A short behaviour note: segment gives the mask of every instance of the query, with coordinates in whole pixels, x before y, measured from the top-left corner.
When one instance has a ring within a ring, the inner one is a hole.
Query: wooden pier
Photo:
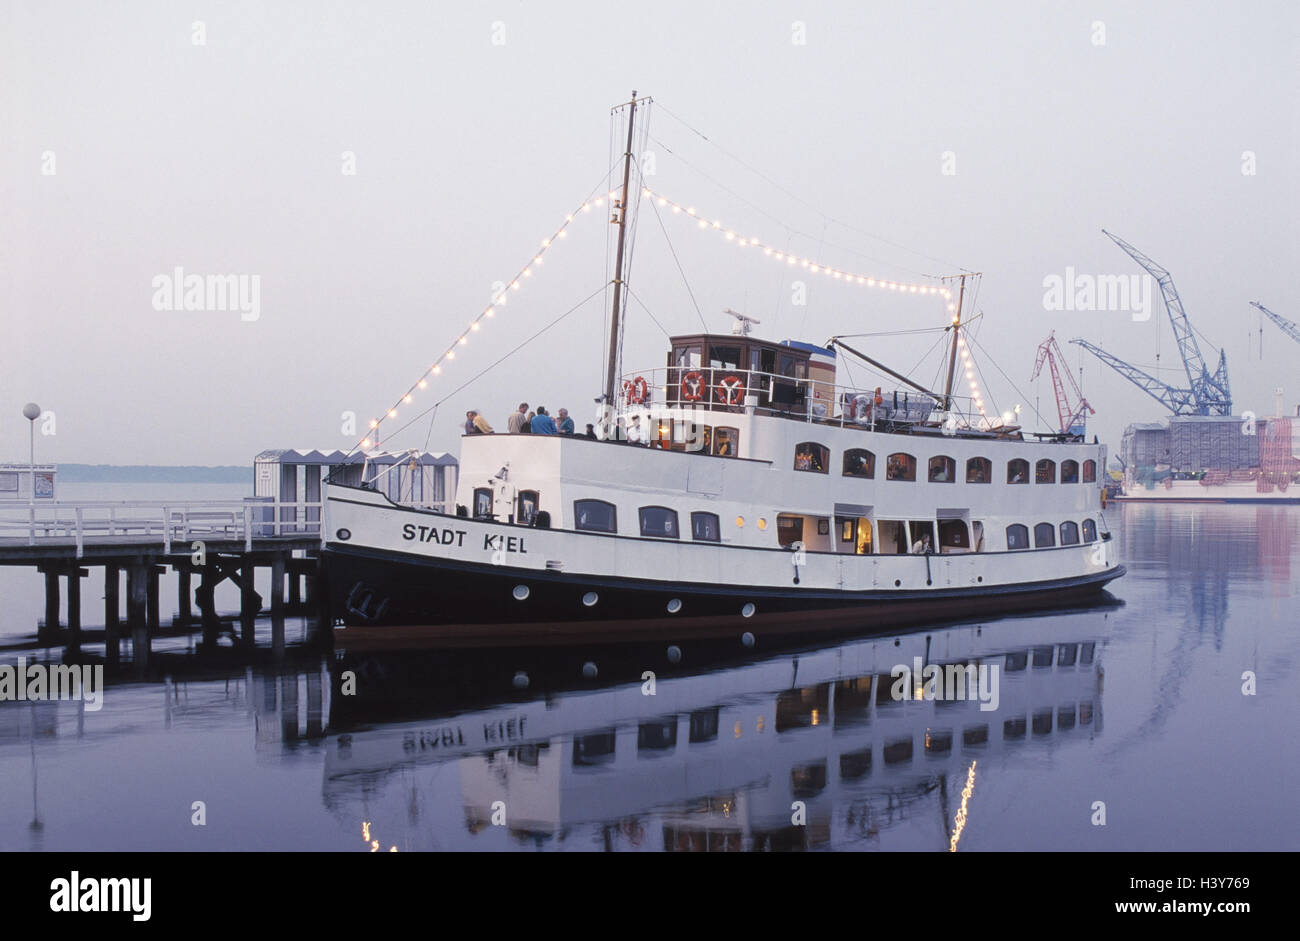
[[[160,577],[170,567],[178,576],[177,612],[166,634],[191,633],[196,624],[203,631],[201,650],[215,650],[224,625],[215,604],[216,587],[228,579],[240,590],[238,646],[253,648],[256,617],[270,607],[273,656],[284,656],[286,615],[314,613],[323,595],[318,589],[321,502],[237,501],[186,502],[72,502],[0,506],[0,565],[34,567],[45,576],[45,617],[36,631],[39,646],[64,646],[66,659],[80,659],[82,643],[103,638],[106,668],[120,667],[123,634],[130,636],[133,663],[140,674],[147,669],[153,638],[164,635],[160,606]],[[104,630],[95,637],[82,629],[81,581],[94,566],[104,568]],[[254,589],[257,567],[269,568],[271,584],[269,606]],[[61,580],[66,589],[67,624],[60,624]]]

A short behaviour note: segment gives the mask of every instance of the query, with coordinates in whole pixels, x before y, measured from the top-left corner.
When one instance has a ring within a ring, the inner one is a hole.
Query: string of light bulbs
[[[543,263],[543,257],[556,242],[567,237],[567,229],[578,216],[604,206],[606,200],[615,201],[620,193],[616,188],[603,195],[588,199],[566,216],[562,224],[549,236],[541,240],[539,247],[531,258],[502,289],[470,322],[452,343],[381,417],[369,419],[369,433],[348,451],[349,455],[357,450],[370,448],[378,430],[384,421],[397,419],[399,406],[412,403],[415,393],[426,388],[431,377],[440,375],[445,364],[455,359],[457,350],[468,344],[470,334],[480,331],[482,321],[495,316],[496,309],[507,304],[509,293],[521,290],[523,281],[531,277]]]
[[[741,248],[751,247],[761,249],[764,256],[791,266],[797,265],[813,273],[822,273],[834,279],[880,289],[908,293],[942,296],[948,303],[948,311],[955,311],[951,290],[946,287],[885,279],[847,271],[825,264],[813,259],[786,252],[755,237],[742,236],[738,231],[725,226],[716,218],[712,221],[692,207],[680,204],[644,186],[641,191],[643,199],[654,199],[660,207],[669,207],[674,215],[684,214],[696,220],[699,228],[717,232]]]

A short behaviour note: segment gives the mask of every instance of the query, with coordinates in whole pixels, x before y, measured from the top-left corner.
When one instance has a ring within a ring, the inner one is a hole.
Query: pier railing
[[[194,541],[209,540],[242,541],[246,551],[251,551],[254,539],[273,537],[320,537],[322,501],[240,500],[216,501],[69,501],[0,505],[0,543],[36,545],[74,542],[79,558],[87,542],[158,542],[169,555],[174,543],[187,547]]]

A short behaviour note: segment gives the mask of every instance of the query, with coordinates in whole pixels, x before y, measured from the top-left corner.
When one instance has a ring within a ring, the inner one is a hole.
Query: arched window
[[[984,484],[991,483],[991,461],[981,457],[976,457],[968,460],[966,464],[966,482]]]
[[[1035,525],[1034,532],[1034,540],[1036,548],[1043,548],[1055,546],[1055,536],[1056,530],[1054,525],[1050,523],[1044,522]]]
[[[1056,463],[1049,459],[1041,459],[1036,462],[1035,469],[1035,482],[1038,484],[1052,484],[1056,483]]]
[[[720,542],[720,527],[718,514],[701,511],[696,511],[691,513],[692,531],[692,538],[697,541],[703,541]]]
[[[928,481],[933,482],[955,482],[955,460],[949,456],[938,455],[930,458],[928,464]]]
[[[537,513],[539,498],[538,492],[534,490],[521,490],[517,498],[516,522],[525,525],[532,525]]]
[[[640,535],[647,537],[668,538],[675,539],[679,538],[677,511],[661,506],[648,506],[639,508]]]
[[[1083,472],[1082,480],[1086,483],[1096,482],[1096,462],[1092,459],[1084,461],[1082,470]]]
[[[900,452],[889,455],[887,459],[887,480],[916,481],[916,459],[912,455]]]
[[[1027,527],[1022,524],[1012,524],[1006,528],[1007,544],[1008,550],[1025,549],[1029,548],[1028,532]]]
[[[849,449],[844,452],[843,459],[843,468],[842,475],[870,479],[874,479],[874,454],[870,451],[862,449]]]
[[[813,442],[803,442],[796,445],[794,461],[794,469],[798,471],[808,471],[820,473],[828,473],[829,449],[823,445]]]
[[[1091,543],[1097,541],[1097,534],[1095,521],[1090,518],[1082,521],[1082,534],[1084,543]]]
[[[614,505],[605,501],[590,499],[574,501],[574,513],[575,529],[589,531],[613,533],[617,532],[616,516],[616,509]]]
[[[1060,483],[1067,484],[1077,483],[1079,479],[1079,465],[1077,461],[1071,460],[1062,461],[1061,468],[1061,476]]]
[[[1062,546],[1069,545],[1076,545],[1080,542],[1078,525],[1072,521],[1065,521],[1060,526],[1060,543]]]
[[[1022,459],[1013,459],[1007,463],[1007,484],[1024,484],[1028,483],[1029,466],[1027,461]]]

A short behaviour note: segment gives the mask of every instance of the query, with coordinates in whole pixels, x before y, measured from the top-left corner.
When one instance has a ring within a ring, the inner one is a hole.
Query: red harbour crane
[[[1062,379],[1062,371],[1058,364],[1058,359],[1064,358],[1052,331],[1049,336],[1039,347],[1031,381],[1038,379],[1044,360],[1048,364],[1052,378],[1060,425],[1059,429],[1062,434],[1083,434],[1084,412],[1095,415],[1095,411],[1083,396],[1076,382],[1067,370],[1063,374],[1079,404],[1075,407]]]

